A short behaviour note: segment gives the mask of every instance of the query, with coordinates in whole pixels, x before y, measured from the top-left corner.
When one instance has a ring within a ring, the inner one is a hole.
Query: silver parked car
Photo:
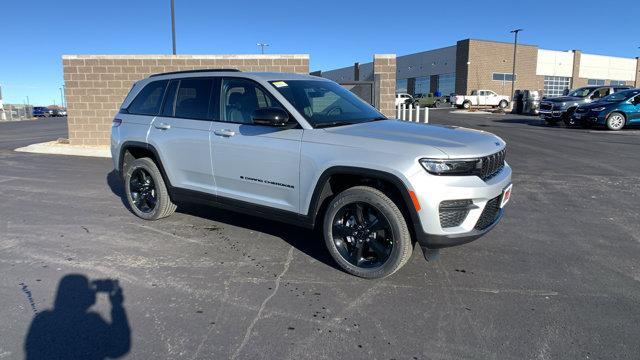
[[[310,228],[321,228],[327,248],[337,263],[349,273],[366,278],[379,278],[392,274],[404,265],[411,256],[414,242],[418,242],[429,256],[441,248],[461,244],[478,238],[499,222],[511,192],[511,169],[505,161],[505,141],[490,133],[448,126],[418,124],[389,119],[335,82],[313,76],[281,73],[247,73],[230,70],[209,70],[158,74],[135,83],[113,122],[111,146],[115,169],[121,173],[130,209],[142,219],[155,220],[171,215],[180,202],[199,202]]]

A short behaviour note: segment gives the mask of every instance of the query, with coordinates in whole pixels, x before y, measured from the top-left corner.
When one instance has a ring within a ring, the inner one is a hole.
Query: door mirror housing
[[[265,108],[257,109],[253,112],[252,117],[252,123],[256,125],[275,126],[284,126],[288,123],[289,119],[289,115],[284,109],[271,107],[269,108]]]

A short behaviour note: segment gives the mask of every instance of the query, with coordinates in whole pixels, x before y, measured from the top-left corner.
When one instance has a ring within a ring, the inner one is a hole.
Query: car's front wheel
[[[393,200],[377,189],[365,186],[356,186],[339,193],[330,203],[325,213],[323,231],[326,245],[334,260],[348,273],[365,278],[381,278],[392,274],[402,267],[410,258],[413,248],[410,234],[403,214]]]
[[[469,109],[471,106],[471,102],[469,101],[464,101],[462,105],[463,109]]]
[[[617,131],[622,129],[624,126],[626,121],[624,115],[621,113],[617,112],[613,112],[608,116],[606,121],[606,125],[609,130]]]
[[[156,220],[171,215],[176,209],[176,205],[171,202],[166,185],[158,168],[154,161],[149,158],[140,158],[135,160],[125,169],[124,180],[124,186],[128,204],[132,212],[139,217],[146,220]]]
[[[501,100],[499,103],[498,107],[501,109],[506,109],[508,106],[508,102],[505,100]]]

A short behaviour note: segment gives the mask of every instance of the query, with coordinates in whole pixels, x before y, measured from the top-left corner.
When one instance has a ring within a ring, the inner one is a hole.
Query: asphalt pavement
[[[66,136],[65,119],[52,119],[0,124],[0,359],[23,359],[25,348],[70,358],[185,359],[463,359],[637,359],[640,350],[640,130],[618,132],[544,127],[538,118],[512,115],[459,114],[440,109],[430,112],[432,123],[464,126],[496,133],[508,142],[507,160],[513,168],[514,191],[503,221],[489,234],[475,242],[442,251],[438,261],[426,262],[418,248],[407,266],[389,278],[374,281],[359,279],[340,271],[330,258],[318,234],[284,224],[199,206],[181,206],[173,216],[153,223],[138,219],[122,205],[122,188],[108,159],[16,153],[13,148]],[[43,341],[47,334],[72,343],[81,353],[67,353]],[[104,294],[114,282],[87,283],[96,279],[117,280],[124,298]]]

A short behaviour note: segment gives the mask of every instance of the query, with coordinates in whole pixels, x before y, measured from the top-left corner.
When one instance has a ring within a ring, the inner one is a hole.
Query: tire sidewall
[[[327,209],[324,216],[323,229],[323,234],[327,248],[336,262],[344,269],[348,272],[354,275],[366,278],[379,278],[387,276],[395,272],[402,263],[402,241],[411,241],[411,238],[403,239],[401,234],[409,232],[402,230],[403,224],[406,229],[406,223],[402,224],[399,221],[405,222],[404,218],[398,219],[393,210],[378,196],[374,192],[358,191],[353,191],[353,189],[349,189],[340,194],[332,200]],[[344,206],[354,202],[364,202],[376,208],[387,220],[391,226],[391,228],[394,244],[392,251],[387,260],[382,266],[370,269],[357,267],[344,259],[337,249],[333,241],[332,232],[333,221],[338,211]]]
[[[157,168],[151,160],[145,159],[135,159],[125,171],[124,185],[127,201],[131,211],[138,217],[148,220],[154,220],[159,218],[159,212],[162,207],[160,201],[167,201],[162,198],[162,193],[158,188],[159,186],[163,186],[163,182],[159,181]],[[137,169],[144,169],[153,179],[157,201],[153,211],[146,213],[139,210],[135,205],[132,198],[129,184],[133,173]]]

